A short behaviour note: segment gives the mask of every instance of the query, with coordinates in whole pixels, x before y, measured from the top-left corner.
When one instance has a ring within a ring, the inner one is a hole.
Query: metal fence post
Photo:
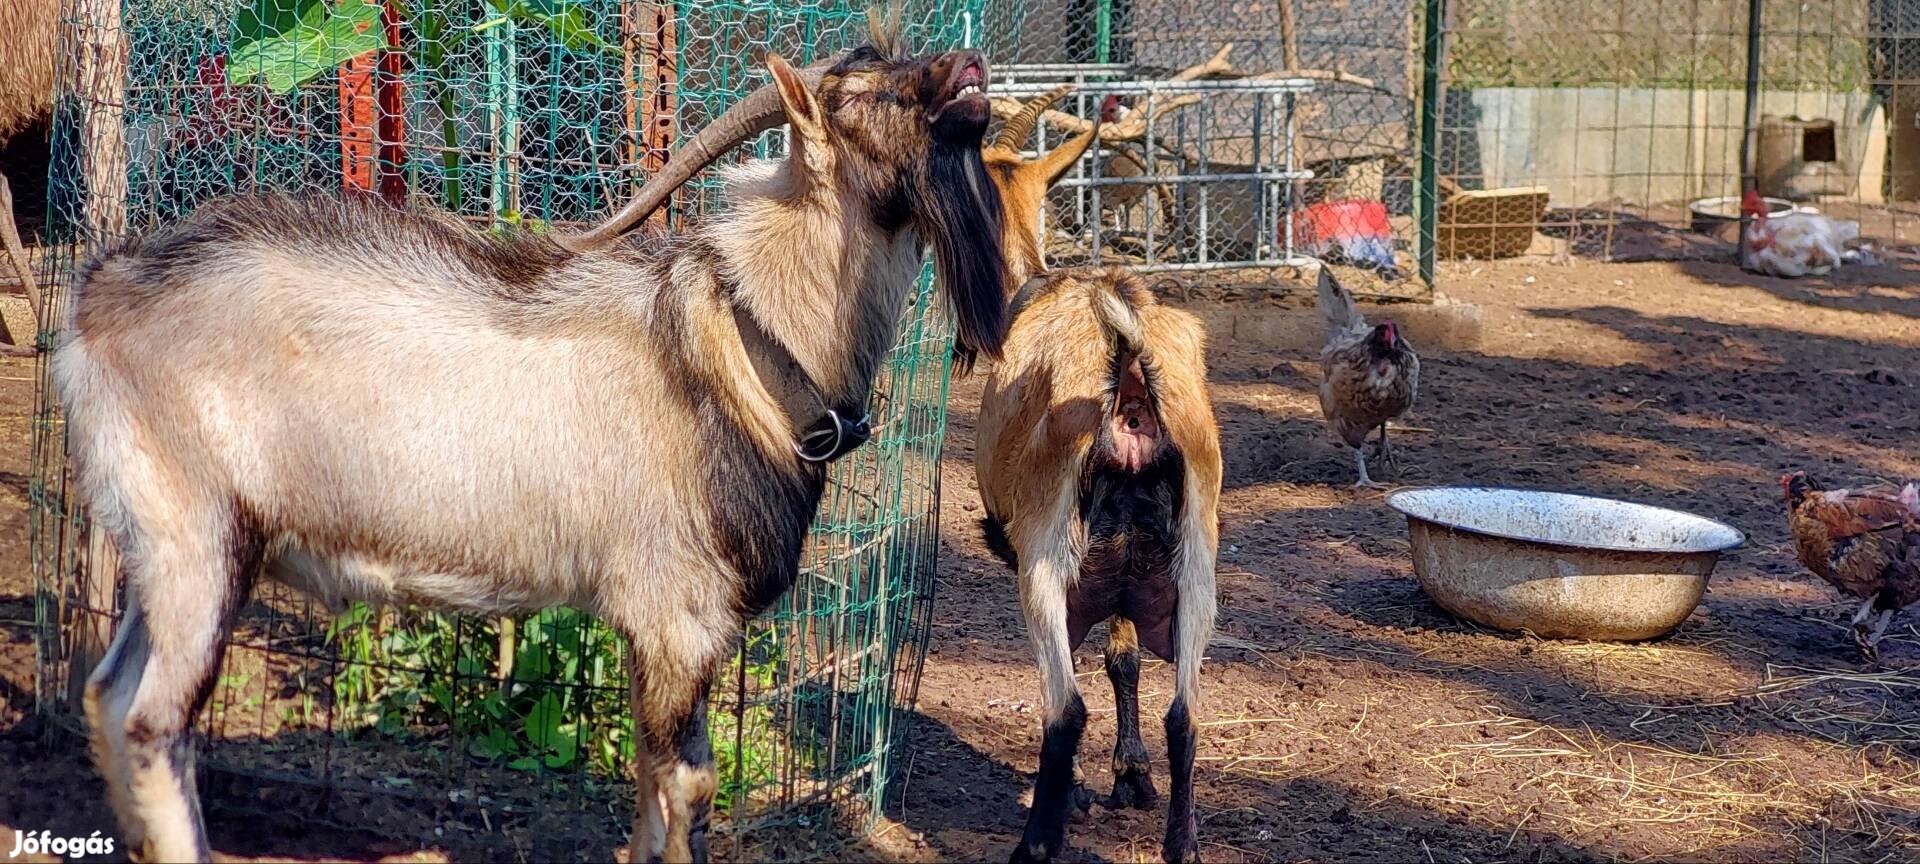
[[[1422,72],[1418,192],[1416,204],[1418,228],[1418,270],[1420,279],[1430,288],[1434,286],[1437,227],[1437,141],[1441,110],[1442,25],[1447,0],[1424,0],[1422,46]]]
[[[1111,56],[1112,26],[1112,0],[1099,0],[1096,7],[1096,51],[1095,62],[1104,64],[1110,62]]]
[[[1745,74],[1745,104],[1743,138],[1739,157],[1742,194],[1758,189],[1754,166],[1757,132],[1759,125],[1759,87],[1762,15],[1762,0],[1749,0],[1747,28],[1747,52]],[[1740,242],[1734,250],[1735,263],[1743,265],[1747,236],[1752,218],[1742,209],[1740,217]]]

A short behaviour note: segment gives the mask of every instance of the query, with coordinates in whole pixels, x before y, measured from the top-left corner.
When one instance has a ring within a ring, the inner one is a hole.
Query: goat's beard
[[[1006,335],[1006,266],[1003,248],[1003,220],[998,191],[986,170],[977,141],[969,146],[936,138],[932,148],[927,188],[922,189],[915,207],[931,238],[937,271],[957,318],[956,362],[964,373],[979,355],[998,358]]]

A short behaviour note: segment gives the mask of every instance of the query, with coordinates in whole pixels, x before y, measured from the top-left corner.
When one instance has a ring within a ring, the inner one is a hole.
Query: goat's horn
[[[619,212],[596,226],[580,233],[555,235],[555,240],[563,246],[577,252],[604,248],[645,220],[666,203],[672,193],[728,151],[785,122],[784,108],[774,82],[759,88],[737,103],[674,153],[664,165]],[[800,76],[809,89],[818,89],[826,71],[838,57],[802,70]]]
[[[990,146],[998,149],[1011,150],[1018,149],[1033,130],[1037,122],[1044,112],[1074,89],[1073,85],[1063,84],[1037,97],[1023,105],[1019,112],[1006,121]]]

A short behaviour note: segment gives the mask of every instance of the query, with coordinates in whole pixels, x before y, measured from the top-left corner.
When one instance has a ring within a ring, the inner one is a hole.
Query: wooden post
[[[505,616],[498,619],[496,676],[499,680],[499,692],[503,697],[511,695],[511,688],[517,652],[517,619],[510,616]]]
[[[1298,53],[1298,38],[1293,0],[1278,0],[1283,57],[1286,71],[1301,69]]]
[[[342,190],[372,193],[376,186],[376,143],[378,110],[372,73],[377,59],[369,54],[356,57],[341,65],[338,77]]]
[[[111,637],[117,582],[120,574],[118,550],[98,524],[89,524],[85,567],[80,572],[80,605],[74,612],[74,633],[67,684],[67,696],[70,708],[78,713],[84,710],[85,680],[104,653]]]
[[[379,193],[389,204],[403,205],[407,197],[407,182],[405,174],[406,113],[404,32],[403,23],[399,10],[392,3],[382,3],[382,25],[386,35],[387,49],[380,53],[376,78],[376,99],[379,107],[378,130],[379,158]]]
[[[623,17],[625,68],[628,91],[626,120],[630,130],[628,163],[637,165],[642,175],[651,176],[665,165],[677,136],[677,74],[678,70],[677,11],[674,0],[626,0]],[[664,226],[671,206],[657,211],[647,220],[657,226]]]
[[[381,7],[382,25],[388,41],[387,50],[361,55],[341,64],[339,77],[342,189],[378,194],[392,204],[404,204],[406,188],[404,173],[405,110],[401,19],[395,9],[377,0],[364,0]]]
[[[87,185],[84,243],[95,248],[118,239],[125,231],[128,188],[128,171],[125,132],[127,49],[121,25],[120,0],[80,0],[79,48],[77,94],[81,103],[83,135],[82,171]]]
[[[127,47],[122,26],[121,0],[78,0],[75,42],[78,47],[75,93],[80,104],[82,129],[81,171],[86,185],[82,246],[97,250],[123,236],[127,226],[128,171],[125,126],[127,95]],[[115,588],[119,573],[117,551],[98,525],[89,525],[86,565],[74,572],[79,594],[68,667],[68,699],[75,710],[80,710],[85,679],[104,652],[108,639]]]

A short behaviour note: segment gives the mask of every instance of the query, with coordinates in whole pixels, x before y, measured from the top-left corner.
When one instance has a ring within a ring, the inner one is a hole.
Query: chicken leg
[[[1374,481],[1369,476],[1367,465],[1367,456],[1365,446],[1354,448],[1358,480],[1352,485],[1356,488],[1378,489],[1385,488],[1385,484]]]
[[[1860,641],[1863,655],[1869,662],[1877,662],[1879,657],[1878,644],[1884,637],[1889,625],[1897,610],[1891,609],[1882,609],[1874,616],[1870,631],[1863,627],[1856,626],[1856,639]]]
[[[1387,423],[1383,422],[1379,428],[1379,437],[1375,447],[1375,457],[1382,457],[1390,469],[1397,475],[1400,469],[1400,465],[1389,443]]]
[[[1875,663],[1878,659],[1877,643],[1883,635],[1887,622],[1891,617],[1890,612],[1883,612],[1877,627],[1869,629],[1867,623],[1873,615],[1873,608],[1876,598],[1868,596],[1861,604],[1852,619],[1851,624],[1856,644],[1864,658],[1870,663]]]

